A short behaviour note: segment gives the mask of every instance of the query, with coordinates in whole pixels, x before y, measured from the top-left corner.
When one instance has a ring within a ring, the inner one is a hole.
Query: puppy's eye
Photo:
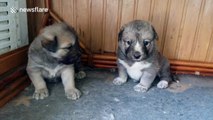
[[[131,41],[126,41],[127,45],[130,45],[131,43]]]
[[[143,40],[144,46],[148,47],[150,45],[150,41],[149,40],[145,40],[144,41]]]
[[[71,49],[72,47],[73,46],[70,46],[62,48],[63,49]]]

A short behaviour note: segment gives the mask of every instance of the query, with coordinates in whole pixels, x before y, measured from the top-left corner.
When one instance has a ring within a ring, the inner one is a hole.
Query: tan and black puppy
[[[60,23],[58,24],[54,24],[43,29],[41,33],[35,39],[29,47],[28,56],[27,72],[35,88],[35,91],[33,95],[33,98],[38,99],[43,99],[49,95],[47,87],[45,80],[46,79],[54,81],[57,78],[61,78],[61,81],[62,80],[67,98],[75,100],[79,98],[81,94],[81,93],[75,86],[75,82],[74,78],[75,74],[75,69],[78,77],[81,78],[85,77],[86,74],[82,71],[80,71],[80,62],[81,52],[79,47],[78,38],[76,33],[73,28],[70,27],[64,23]]]
[[[160,77],[160,81],[157,85],[158,88],[167,88],[168,86],[168,82],[171,80],[170,65],[167,59],[158,52],[156,44],[156,41],[158,37],[156,32],[151,24],[145,21],[139,20],[135,20],[123,26],[120,31],[119,34],[118,48],[117,55],[117,64],[119,73],[118,77],[114,79],[113,83],[116,85],[120,85],[126,82],[128,78],[129,77],[135,81],[139,81],[139,82],[135,87],[134,85],[134,90],[140,92],[146,92],[150,87],[157,75],[158,76]]]

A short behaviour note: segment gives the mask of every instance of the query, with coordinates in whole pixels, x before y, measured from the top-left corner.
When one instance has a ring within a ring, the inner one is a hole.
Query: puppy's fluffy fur
[[[134,85],[134,90],[140,92],[146,92],[150,87],[157,75],[158,77],[159,75],[160,81],[157,85],[158,88],[166,88],[168,87],[168,83],[171,79],[170,69],[170,65],[167,59],[158,52],[156,44],[156,41],[158,37],[156,32],[152,25],[149,23],[145,21],[139,20],[135,20],[123,26],[120,31],[119,34],[118,48],[117,55],[117,64],[119,73],[118,77],[114,79],[113,83],[117,85],[121,85],[127,81],[128,76],[134,80],[135,81],[139,81],[139,82],[135,87]]]
[[[35,88],[35,93],[34,91],[33,97],[36,99],[42,99],[48,96],[49,94],[46,83],[44,79],[53,80],[60,77],[64,85],[65,93],[68,99],[72,99],[74,100],[79,98],[81,94],[81,92],[75,87],[75,83],[74,78],[75,72],[74,67],[76,70],[77,73],[78,71],[78,76],[81,78],[85,77],[85,73],[82,71],[80,71],[80,60],[81,52],[79,47],[78,38],[76,33],[73,28],[70,27],[64,23],[60,23],[58,24],[54,24],[43,29],[41,33],[35,39],[31,44],[29,48],[28,57],[27,72]]]

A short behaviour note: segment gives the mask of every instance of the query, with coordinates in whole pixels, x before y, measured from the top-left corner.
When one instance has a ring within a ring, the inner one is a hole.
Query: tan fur
[[[38,100],[39,99],[43,99],[49,95],[46,83],[44,79],[44,78],[52,80],[53,79],[54,81],[57,77],[61,77],[64,86],[66,98],[75,100],[80,97],[81,93],[75,86],[75,74],[74,65],[78,65],[75,63],[79,63],[80,54],[80,50],[78,47],[77,40],[77,36],[74,30],[65,24],[63,23],[59,23],[61,24],[55,24],[47,27],[42,30],[41,34],[39,34],[30,46],[28,54],[28,59],[27,72],[35,88],[35,91],[32,97]],[[86,74],[82,71],[80,71],[81,77],[82,78],[84,78]]]

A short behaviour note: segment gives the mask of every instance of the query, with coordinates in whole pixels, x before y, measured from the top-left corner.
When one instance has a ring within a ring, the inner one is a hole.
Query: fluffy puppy
[[[150,87],[157,75],[161,79],[157,85],[158,88],[167,88],[168,84],[171,79],[170,69],[170,65],[167,59],[158,52],[156,44],[156,41],[158,37],[156,32],[152,25],[149,23],[145,21],[139,20],[135,20],[123,26],[122,27],[119,33],[118,40],[117,62],[118,69],[119,75],[118,77],[114,79],[113,83],[116,85],[120,85],[126,82],[128,78],[128,76],[132,79],[137,82],[138,80],[138,84],[134,86],[134,90],[138,92],[146,92]]]
[[[81,94],[81,93],[75,86],[74,75],[75,77],[75,69],[79,78],[84,78],[86,74],[82,71],[80,71],[80,59],[81,53],[78,41],[78,38],[76,33],[73,28],[70,27],[64,23],[57,23],[59,24],[54,24],[43,29],[41,33],[35,39],[31,44],[29,48],[28,55],[28,57],[27,72],[35,88],[35,91],[33,95],[33,98],[38,99],[43,99],[49,95],[49,94],[45,80],[46,79],[50,80],[48,81],[53,81],[57,78],[61,78],[63,85],[64,85],[65,93],[68,99],[72,99],[75,100],[79,98]]]

